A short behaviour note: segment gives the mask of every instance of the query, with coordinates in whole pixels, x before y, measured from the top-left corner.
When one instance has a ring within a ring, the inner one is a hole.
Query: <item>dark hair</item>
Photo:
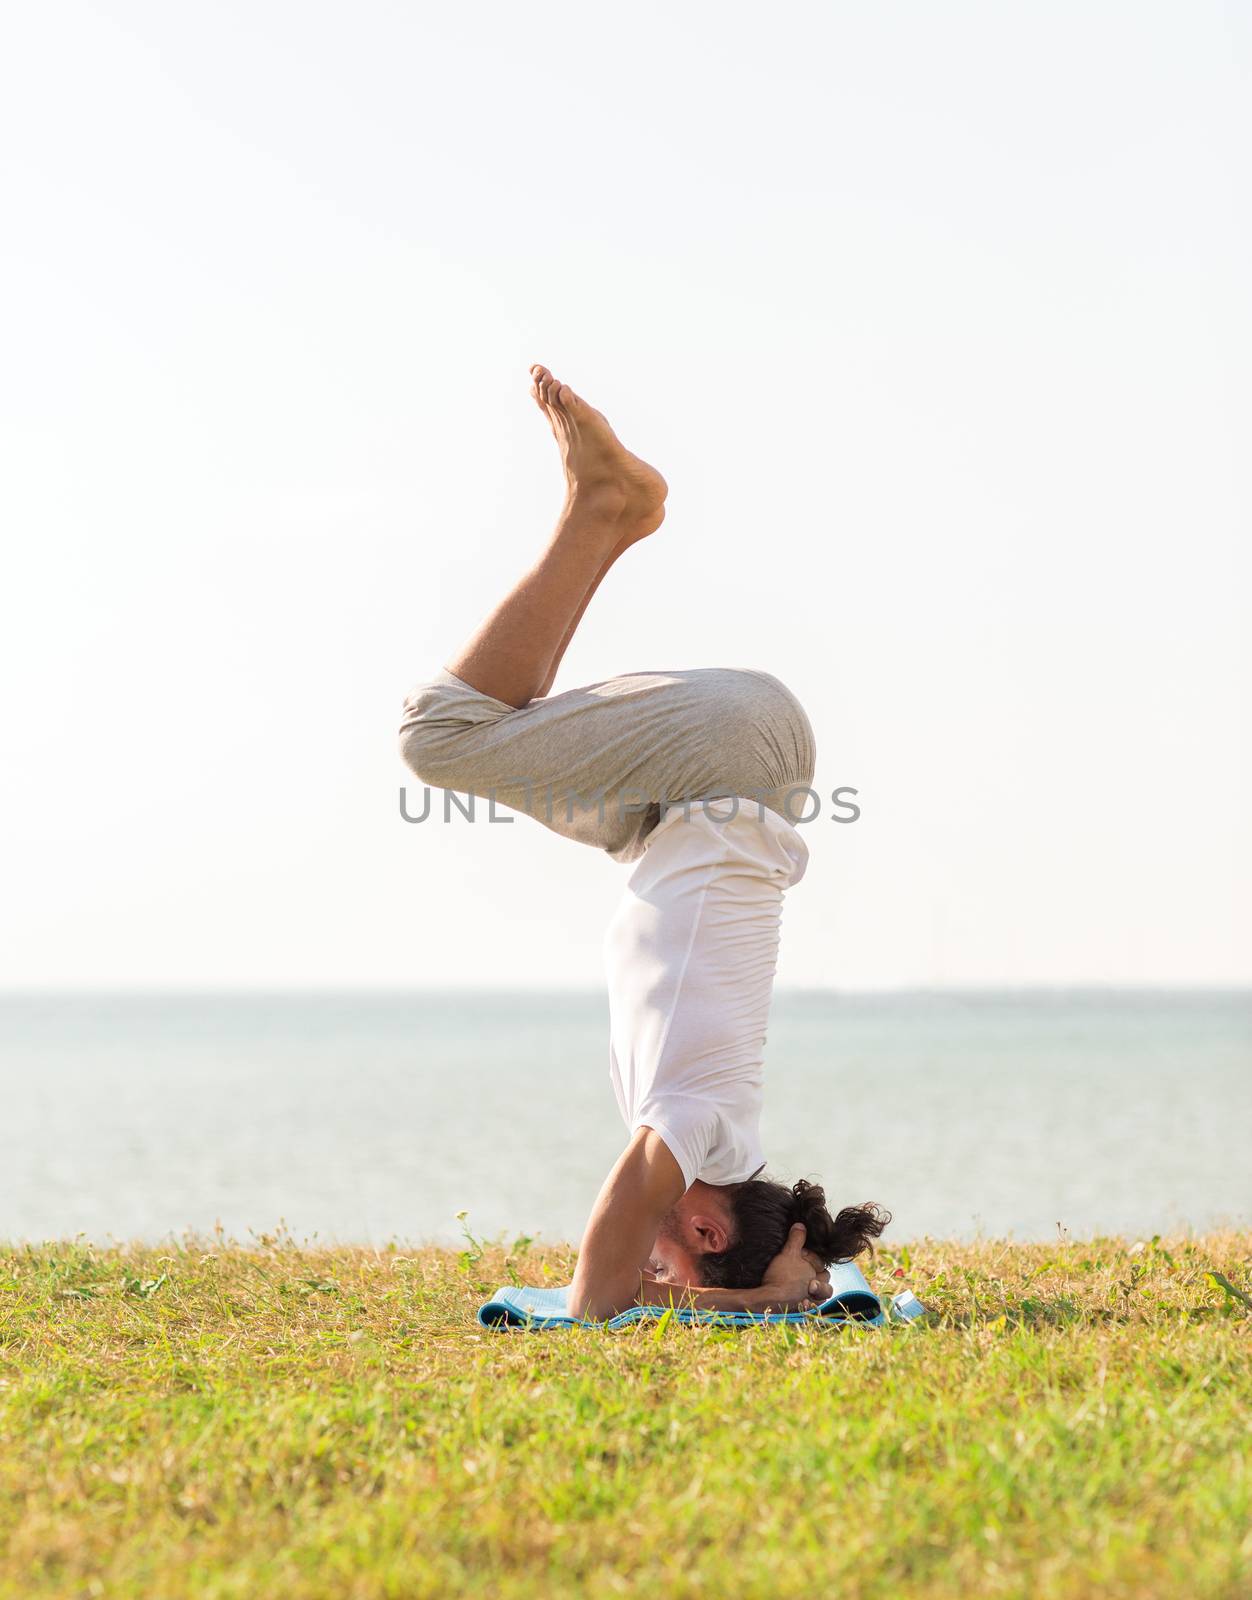
[[[806,1225],[806,1248],[826,1263],[849,1259],[868,1248],[890,1222],[891,1214],[871,1202],[843,1208],[834,1218],[829,1214],[823,1187],[801,1179],[791,1187],[766,1179],[753,1179],[731,1187],[729,1196],[734,1232],[731,1244],[723,1251],[706,1253],[700,1260],[704,1287],[753,1287],[761,1283],[770,1261],[783,1249],[790,1227],[798,1222]]]

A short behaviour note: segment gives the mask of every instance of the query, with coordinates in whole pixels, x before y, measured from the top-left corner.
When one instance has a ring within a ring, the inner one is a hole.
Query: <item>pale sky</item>
[[[1248,597],[1252,95],[1248,10],[1211,4],[640,4],[322,5],[28,5],[10,12],[0,67],[2,430],[3,877],[0,982],[10,986],[591,985],[623,868],[535,826],[405,826],[394,732],[406,687],[437,668],[541,545],[560,502],[556,451],[527,393],[527,364],[541,359],[588,396],[673,486],[664,529],[619,566],[589,612],[557,688],[636,668],[728,664],[774,671],[802,696],[818,732],[820,788],[857,787],[862,819],[807,828],[813,866],[786,909],[781,982],[837,986],[1252,981]]]

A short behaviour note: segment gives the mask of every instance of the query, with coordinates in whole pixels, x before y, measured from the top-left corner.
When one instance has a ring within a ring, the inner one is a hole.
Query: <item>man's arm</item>
[[[686,1191],[682,1170],[660,1136],[649,1128],[639,1128],[603,1184],[585,1230],[567,1303],[570,1316],[601,1321],[639,1303],[641,1278],[649,1264],[660,1220]]]
[[[783,1249],[770,1263],[760,1287],[724,1289],[667,1283],[644,1274],[638,1304],[688,1306],[700,1309],[761,1313],[813,1308],[831,1296],[829,1268],[806,1251],[806,1230],[802,1222],[792,1225]]]
[[[761,1314],[766,1312],[811,1308],[828,1296],[829,1284],[826,1280],[826,1295],[813,1287],[821,1282],[806,1266],[804,1279],[786,1291],[766,1284],[748,1288],[714,1288],[659,1280],[644,1273],[635,1303],[640,1305],[698,1309],[714,1311],[741,1311]]]
[[[636,1305],[693,1306],[700,1309],[755,1311],[791,1309],[817,1303],[829,1293],[829,1280],[817,1274],[803,1254],[805,1231],[800,1223],[793,1228],[784,1251],[771,1264],[763,1284],[756,1288],[718,1289],[660,1282],[647,1271],[660,1220],[685,1191],[682,1169],[659,1135],[649,1128],[638,1129],[603,1185],[585,1230],[567,1303],[570,1316],[600,1321]]]

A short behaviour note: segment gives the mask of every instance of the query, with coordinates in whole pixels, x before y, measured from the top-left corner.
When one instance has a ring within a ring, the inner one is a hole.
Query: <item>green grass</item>
[[[566,1280],[570,1250],[468,1245],[465,1252],[298,1248],[285,1239],[109,1251],[72,1243],[0,1250],[0,1595],[133,1597],[447,1597],[465,1595],[867,1596],[1194,1597],[1252,1595],[1251,1235],[1233,1233],[1192,1240],[1027,1246],[990,1242],[883,1248],[866,1272],[883,1292],[909,1283],[935,1312],[927,1326],[878,1330],[636,1328],[619,1333],[489,1334],[472,1322],[478,1298],[501,1282]]]

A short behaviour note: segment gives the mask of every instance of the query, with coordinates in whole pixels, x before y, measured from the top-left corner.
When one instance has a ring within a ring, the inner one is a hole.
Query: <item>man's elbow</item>
[[[576,1276],[567,1296],[567,1314],[577,1320],[600,1322],[605,1321],[637,1304],[637,1296],[627,1291],[614,1291],[603,1286],[579,1284]]]

